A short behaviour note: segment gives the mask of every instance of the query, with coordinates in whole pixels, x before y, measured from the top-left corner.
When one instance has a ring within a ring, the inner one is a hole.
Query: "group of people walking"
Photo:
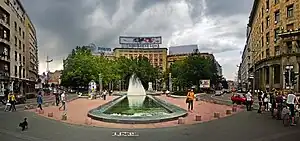
[[[267,112],[265,111],[270,111],[273,118],[275,118],[279,120],[282,119],[282,114],[284,109],[288,107],[291,117],[292,120],[291,125],[295,125],[294,119],[295,117],[295,109],[300,103],[300,98],[296,96],[294,92],[292,91],[285,92],[281,91],[276,91],[275,89],[271,92],[267,92],[269,93],[262,91],[258,91],[257,99],[258,101],[259,107],[257,112],[260,113]],[[253,99],[250,91],[245,96],[247,100],[247,101],[249,100],[253,101]],[[246,102],[247,110],[250,111],[252,106],[249,102],[247,102]]]

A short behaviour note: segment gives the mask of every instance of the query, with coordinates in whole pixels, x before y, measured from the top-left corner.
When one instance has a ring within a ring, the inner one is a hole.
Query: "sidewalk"
[[[31,99],[27,99],[25,104],[17,104],[16,107],[17,110],[24,110],[25,106],[30,105],[37,105],[37,101],[36,103],[37,99],[35,98]],[[51,103],[55,102],[55,96],[53,94],[49,94],[51,95],[45,96],[43,98],[43,104],[53,104]],[[67,94],[67,101],[71,101],[77,99],[78,97],[78,95],[76,94]],[[0,110],[2,110],[3,111],[5,107],[5,105],[0,105]]]

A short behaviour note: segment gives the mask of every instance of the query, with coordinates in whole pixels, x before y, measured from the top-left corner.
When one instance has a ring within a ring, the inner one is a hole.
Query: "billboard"
[[[210,88],[210,80],[200,80],[200,88]]]
[[[153,37],[134,37],[124,36],[120,36],[119,39],[119,45],[120,43],[122,47],[127,48],[134,48],[138,47],[136,48],[143,47],[150,47],[152,48],[159,47],[159,44],[162,44],[162,40],[161,36]]]

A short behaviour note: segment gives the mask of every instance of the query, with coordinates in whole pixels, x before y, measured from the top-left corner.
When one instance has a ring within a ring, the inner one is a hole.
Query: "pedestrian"
[[[247,91],[249,92],[245,95],[246,99],[246,103],[247,111],[251,111],[252,109],[252,95],[250,91]]]
[[[262,103],[263,105],[262,100],[262,92],[259,91],[258,94],[258,98],[259,104],[258,113],[262,113]]]
[[[193,102],[195,98],[195,95],[193,89],[191,89],[188,93],[187,95],[186,102],[188,105],[188,111],[191,112],[193,111]]]
[[[9,111],[16,111],[16,106],[15,108],[16,101],[15,94],[14,96],[13,92],[10,92],[9,96],[8,97],[9,101],[11,105]]]
[[[272,118],[275,118],[276,117],[276,113],[275,115],[274,111],[276,108],[276,100],[275,96],[277,92],[273,91],[275,92],[271,93],[270,97],[271,109],[270,108],[271,112]]]
[[[62,104],[59,108],[60,111],[62,107],[65,112],[66,106],[66,98],[65,91],[63,91],[63,93],[61,95],[61,102]]]
[[[37,100],[38,108],[41,110],[43,110],[42,106],[43,102],[42,94],[41,91],[38,93]]]
[[[107,90],[104,90],[103,95],[103,99],[106,100]]]
[[[56,106],[60,106],[59,105],[60,98],[59,100],[60,91],[59,91],[53,95],[55,95]]]
[[[298,104],[298,101],[296,101],[296,94],[295,96],[294,92],[290,91],[287,97],[287,102],[286,100],[287,105],[289,108],[291,116],[291,126],[295,126],[296,125],[295,118],[295,104]]]
[[[5,112],[9,111],[9,110],[11,106],[11,104],[9,100],[7,100],[6,103],[4,111]]]
[[[277,120],[281,120],[281,113],[283,109],[283,105],[284,101],[283,98],[283,94],[281,90],[276,97],[276,107],[277,111],[276,116]]]
[[[268,93],[264,93],[263,98],[263,103],[264,109],[265,111],[269,111],[269,94]]]

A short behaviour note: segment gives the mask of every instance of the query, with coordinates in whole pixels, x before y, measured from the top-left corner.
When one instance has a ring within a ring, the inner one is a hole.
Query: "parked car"
[[[215,96],[222,96],[224,93],[220,91],[216,92]]]
[[[246,103],[246,97],[244,95],[240,94],[233,94],[231,98],[233,104],[241,104],[245,105]],[[253,100],[251,101],[252,103],[253,105]]]

